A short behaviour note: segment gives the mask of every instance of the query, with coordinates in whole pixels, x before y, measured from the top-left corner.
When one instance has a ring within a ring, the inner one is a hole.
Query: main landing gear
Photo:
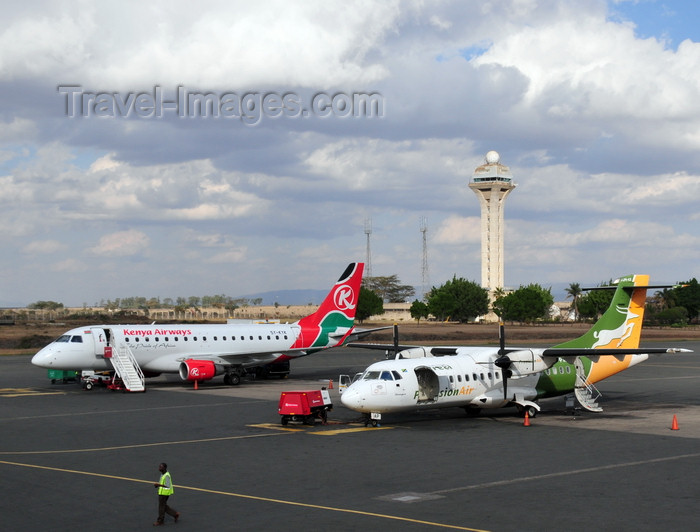
[[[517,412],[520,417],[524,417],[527,412],[528,418],[532,418],[536,417],[538,413],[538,409],[534,406],[530,405],[524,406],[520,405],[516,405]]]
[[[241,371],[232,371],[224,374],[224,384],[229,385],[237,386],[241,383],[242,375]]]

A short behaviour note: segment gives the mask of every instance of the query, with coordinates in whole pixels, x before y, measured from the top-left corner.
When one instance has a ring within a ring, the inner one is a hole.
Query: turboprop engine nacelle
[[[191,381],[203,381],[208,380],[224,372],[222,368],[211,361],[205,360],[188,359],[180,363],[179,370],[179,374],[182,380]]]
[[[522,376],[543,371],[549,368],[557,359],[546,361],[541,355],[541,349],[522,349],[524,350],[513,351],[507,354],[510,364],[509,368],[514,375]]]

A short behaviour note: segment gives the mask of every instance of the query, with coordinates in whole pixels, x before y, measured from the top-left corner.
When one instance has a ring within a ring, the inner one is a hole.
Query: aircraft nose
[[[362,398],[361,394],[356,386],[351,386],[342,393],[341,397],[341,401],[343,405],[350,409],[354,410],[358,410],[362,403]]]
[[[55,355],[52,350],[44,348],[37,353],[32,357],[31,362],[35,366],[47,368],[51,368],[54,363],[56,359]]]

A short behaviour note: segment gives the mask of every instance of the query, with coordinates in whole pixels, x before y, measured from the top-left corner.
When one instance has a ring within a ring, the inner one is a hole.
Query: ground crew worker
[[[152,524],[155,526],[159,526],[164,524],[164,518],[166,513],[174,517],[175,522],[178,521],[180,514],[174,509],[167,505],[168,497],[174,493],[171,476],[167,469],[167,463],[160,463],[158,468],[161,475],[159,482],[153,484],[158,490],[158,520]]]

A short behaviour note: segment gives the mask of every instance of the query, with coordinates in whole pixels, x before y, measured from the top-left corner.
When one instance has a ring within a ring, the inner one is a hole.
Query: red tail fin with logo
[[[359,297],[364,265],[363,263],[351,263],[335,284],[316,312],[301,319],[297,323],[301,329],[301,333],[296,342],[292,347],[297,349],[314,348],[320,349],[343,344],[344,339],[352,332]]]

